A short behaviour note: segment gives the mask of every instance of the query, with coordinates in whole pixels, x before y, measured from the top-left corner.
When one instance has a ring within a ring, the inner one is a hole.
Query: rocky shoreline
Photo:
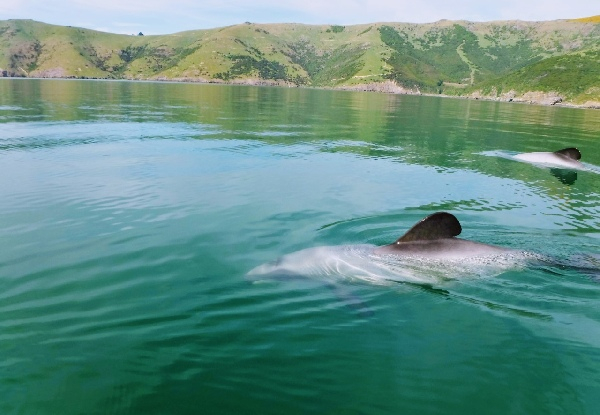
[[[395,94],[432,96],[448,98],[469,99],[502,102],[509,102],[548,106],[557,106],[575,108],[579,108],[600,109],[600,102],[596,101],[588,101],[582,104],[576,104],[566,101],[559,93],[555,92],[530,91],[520,94],[512,90],[506,93],[498,94],[493,90],[493,94],[484,94],[480,91],[476,91],[472,93],[463,95],[433,94],[427,93],[423,93],[417,89],[408,89],[398,85],[391,81],[379,82],[375,82],[351,86],[344,86],[332,89],[338,89],[354,91],[375,92]]]

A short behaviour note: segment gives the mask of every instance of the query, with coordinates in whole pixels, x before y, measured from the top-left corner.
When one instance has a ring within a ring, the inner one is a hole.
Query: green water
[[[0,80],[0,414],[597,414],[600,407],[600,176],[596,171],[558,172],[494,155],[550,150],[578,146],[590,171],[600,164],[600,115],[598,111],[438,98],[296,89],[177,84],[85,81]],[[284,254],[319,245],[388,244],[425,215],[441,210],[455,214],[462,223],[464,238],[538,253],[556,261],[543,265],[508,270],[496,276],[465,276],[433,284],[379,284],[356,280],[340,280],[341,288],[362,305],[354,308],[329,284],[312,277],[254,283],[245,276],[250,269]]]

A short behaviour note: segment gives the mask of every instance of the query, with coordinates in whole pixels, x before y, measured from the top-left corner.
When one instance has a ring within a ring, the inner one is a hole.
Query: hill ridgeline
[[[510,21],[483,22],[443,21],[426,24],[386,23],[346,26],[287,24],[261,24],[247,23],[226,27],[153,36],[111,34],[82,28],[51,25],[30,20],[0,20],[0,77],[83,78],[190,81],[198,82],[323,87],[414,94],[435,94],[499,100],[600,107],[600,16],[590,18],[536,22]]]

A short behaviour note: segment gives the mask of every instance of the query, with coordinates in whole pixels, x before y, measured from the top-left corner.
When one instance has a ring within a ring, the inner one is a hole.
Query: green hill
[[[531,91],[536,91],[553,95],[574,103],[597,102],[600,95],[600,48],[593,48],[551,57],[534,63],[499,78],[482,82],[476,87],[486,95],[502,96],[504,94],[510,96],[524,95]]]
[[[190,31],[158,36],[134,36],[111,34],[81,28],[50,25],[29,20],[0,20],[0,76],[174,80],[263,84],[295,85],[418,93],[516,98],[532,91],[560,96],[563,101],[577,104],[600,101],[600,78],[598,74],[600,35],[600,19],[594,18],[540,22],[504,21],[480,23],[461,21],[441,21],[429,24],[387,23],[347,26],[249,23],[207,30]]]

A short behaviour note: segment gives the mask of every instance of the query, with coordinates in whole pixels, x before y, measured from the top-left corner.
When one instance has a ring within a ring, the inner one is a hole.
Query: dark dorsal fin
[[[574,160],[579,160],[581,159],[581,155],[580,151],[576,148],[566,148],[561,150],[553,152],[556,154],[561,154],[565,156]]]
[[[417,223],[401,237],[395,243],[440,239],[447,238],[451,238],[460,234],[462,230],[460,223],[454,215],[446,212],[438,212],[426,217]]]

